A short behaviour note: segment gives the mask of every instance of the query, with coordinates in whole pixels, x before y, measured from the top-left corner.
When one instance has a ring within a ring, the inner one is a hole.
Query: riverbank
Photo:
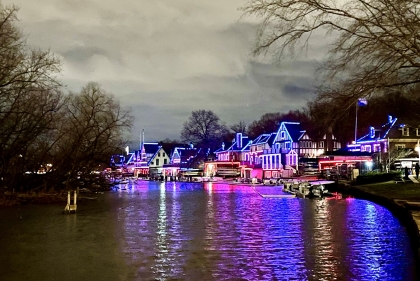
[[[51,193],[43,192],[5,192],[3,196],[0,196],[0,207],[5,207],[21,205],[36,204],[56,204],[65,205],[67,201],[67,192],[62,191],[60,192],[55,192]],[[80,202],[80,201],[96,199],[95,194],[96,192],[91,191],[87,189],[81,189],[78,196],[77,201]],[[73,191],[71,194],[71,200],[73,200]],[[101,190],[100,193],[104,193]]]
[[[343,182],[339,181],[335,187],[335,191],[353,196],[357,198],[368,200],[385,207],[393,213],[401,222],[406,229],[411,241],[414,253],[417,253],[415,257],[419,274],[420,272],[420,235],[419,231],[420,227],[420,184],[411,182],[401,183],[396,183],[392,181],[387,182],[362,185],[354,185],[348,182]]]
[[[20,193],[16,192],[5,192],[5,194],[0,197],[0,206],[13,206],[17,205],[36,204],[48,204],[61,203],[66,202],[66,193],[59,193],[31,192]]]

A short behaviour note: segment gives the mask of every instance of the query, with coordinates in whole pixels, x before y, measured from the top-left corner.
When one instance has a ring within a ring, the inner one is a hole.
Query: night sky
[[[131,140],[137,140],[143,128],[146,141],[159,141],[166,138],[178,139],[183,124],[195,109],[213,110],[227,126],[243,120],[248,124],[269,112],[285,112],[303,107],[314,95],[312,90],[315,80],[315,72],[325,58],[326,40],[321,36],[314,36],[308,51],[297,51],[294,55],[277,64],[270,53],[253,58],[252,50],[256,42],[256,32],[259,25],[258,18],[243,17],[239,8],[246,4],[248,0],[162,0],[156,1],[136,0],[2,0],[3,5],[15,4],[20,7],[18,24],[27,38],[27,44],[45,50],[49,49],[62,60],[62,72],[58,78],[65,86],[68,91],[79,92],[86,83],[92,81],[100,83],[104,90],[115,95],[123,106],[131,108],[135,117]]]

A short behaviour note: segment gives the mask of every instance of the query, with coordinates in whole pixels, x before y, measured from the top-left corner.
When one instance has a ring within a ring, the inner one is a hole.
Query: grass
[[[420,201],[420,184],[416,183],[409,182],[403,183],[395,183],[395,181],[389,181],[385,182],[377,183],[361,185],[357,185],[357,187],[364,191],[383,196],[392,199],[400,199],[410,201]]]

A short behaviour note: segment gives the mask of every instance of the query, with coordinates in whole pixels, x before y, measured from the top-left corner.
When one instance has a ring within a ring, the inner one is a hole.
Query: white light
[[[324,149],[318,149],[317,152],[317,156],[322,155],[324,153]]]

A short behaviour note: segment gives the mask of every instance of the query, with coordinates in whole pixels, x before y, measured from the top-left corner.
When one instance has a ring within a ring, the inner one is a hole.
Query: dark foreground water
[[[65,204],[45,206],[23,206],[0,210],[0,280],[199,280],[416,280],[414,258],[405,229],[387,209],[368,201],[352,199],[335,200],[287,199],[262,198],[249,186],[208,185],[204,187],[200,184],[143,182],[133,188],[95,195],[99,199],[79,201],[77,215],[62,215]]]

